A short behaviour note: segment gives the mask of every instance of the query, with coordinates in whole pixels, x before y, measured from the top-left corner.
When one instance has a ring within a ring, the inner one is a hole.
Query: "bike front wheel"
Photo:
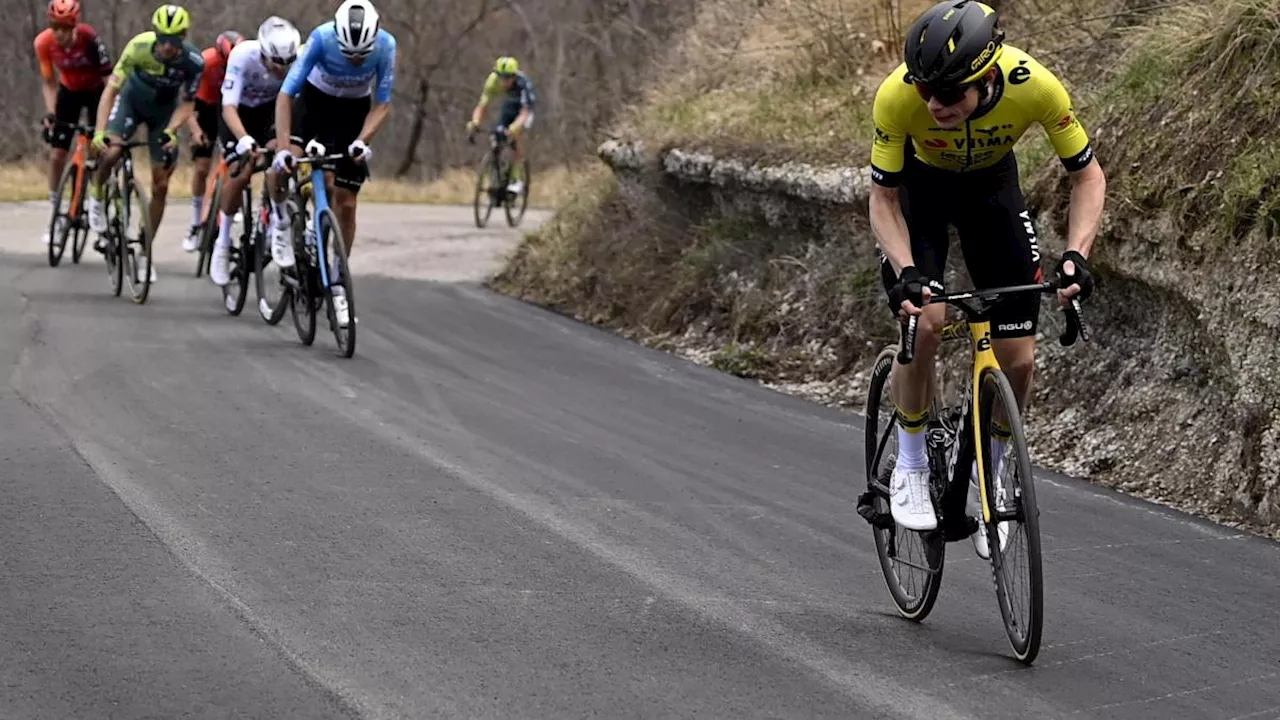
[[[128,216],[117,179],[113,177],[106,185],[103,201],[107,223],[107,231],[101,236],[105,246],[104,257],[113,295],[117,297],[121,294],[124,282],[124,261],[122,255],[122,240],[128,220]]]
[[[897,419],[889,382],[897,351],[896,345],[883,349],[874,364],[867,396],[864,445],[867,488],[859,503],[859,512],[872,524],[875,543],[883,575],[894,604],[902,616],[916,622],[924,620],[935,605],[941,586],[945,555],[945,543],[939,530],[921,532],[908,529],[893,521],[890,507],[889,488],[898,453],[897,438]]]
[[[65,252],[68,236],[74,234],[72,215],[74,210],[71,206],[73,202],[78,166],[70,162],[65,168],[59,181],[54,200],[49,227],[48,263],[52,267],[58,266]]]
[[[491,149],[485,155],[478,168],[474,200],[474,219],[477,228],[482,228],[486,226],[494,206],[494,174],[493,165],[496,160],[494,153]]]
[[[145,303],[149,295],[152,271],[152,240],[149,225],[149,205],[147,199],[132,177],[125,179],[123,198],[127,222],[122,225],[122,233],[120,237],[121,257],[131,294],[131,299],[137,304]]]
[[[1014,392],[1005,374],[997,369],[988,369],[981,374],[979,396],[979,427],[982,448],[1004,447],[998,458],[990,451],[982,453],[983,485],[986,504],[991,510],[990,522],[984,522],[978,531],[986,533],[999,606],[1010,644],[1016,658],[1027,665],[1033,663],[1039,651],[1043,628],[1043,575],[1038,511],[1031,464],[1022,421]]]
[[[326,208],[319,215],[319,241],[323,248],[323,256],[330,285],[326,292],[326,304],[328,317],[341,357],[350,358],[354,355],[356,344],[356,319],[352,280],[347,261],[346,244],[334,213]],[[339,303],[345,304],[345,312],[340,312]]]

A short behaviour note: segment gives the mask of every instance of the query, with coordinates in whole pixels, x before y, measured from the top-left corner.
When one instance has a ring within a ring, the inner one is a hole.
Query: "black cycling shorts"
[[[207,139],[207,143],[200,145],[192,143],[191,148],[191,156],[192,160],[212,157],[221,122],[221,106],[204,102],[199,99],[195,99],[195,112],[197,123]]]
[[[81,122],[82,111],[87,114],[87,125],[91,127],[96,123],[98,107],[104,88],[84,91],[73,91],[59,84],[55,104],[55,116],[58,121],[70,124],[76,124]],[[55,148],[65,150],[70,148],[74,133],[69,127],[54,127],[50,144]]]
[[[327,153],[345,152],[359,136],[372,103],[372,97],[356,98],[343,98],[330,95],[309,83],[304,84],[299,103],[295,105],[293,134],[303,138],[303,145],[313,139],[324,145]],[[337,162],[334,174],[334,185],[357,193],[368,175],[367,165],[345,158]]]
[[[933,168],[908,155],[899,196],[910,236],[914,264],[927,279],[934,293],[942,291],[949,246],[949,225],[957,229],[966,267],[976,289],[1042,282],[1043,275],[1035,229],[1020,188],[1017,162],[1012,152],[994,166],[977,171],[958,173]],[[992,337],[1009,338],[1035,336],[1041,299],[1039,294],[1029,293],[1003,298],[992,308]],[[887,292],[898,280],[889,262],[882,256],[881,275]]]
[[[250,107],[242,105],[237,106],[237,110],[241,123],[247,133],[263,148],[271,141],[275,140],[275,102],[269,102],[256,107]],[[229,128],[220,112],[218,139],[220,146],[233,148],[238,141]]]

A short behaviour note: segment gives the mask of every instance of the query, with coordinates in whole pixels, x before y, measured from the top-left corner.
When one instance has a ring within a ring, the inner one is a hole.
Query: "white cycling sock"
[[[230,247],[232,239],[232,226],[234,221],[234,217],[229,217],[223,212],[219,211],[218,216],[220,225],[219,228],[219,234],[216,245],[220,248],[226,248]]]
[[[899,448],[899,466],[908,469],[923,469],[928,467],[928,462],[925,450],[927,434],[923,429],[911,433],[900,425],[897,428]]]
[[[203,196],[192,197],[192,205],[193,211],[192,222],[192,226],[197,226],[200,222],[200,218],[203,206]]]

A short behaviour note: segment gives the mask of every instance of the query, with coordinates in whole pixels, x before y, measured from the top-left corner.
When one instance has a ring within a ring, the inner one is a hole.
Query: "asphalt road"
[[[0,388],[0,648],[0,716],[7,718],[178,718],[477,717],[1204,718],[1270,720],[1280,716],[1280,546],[1061,477],[1039,478],[1048,587],[1046,643],[1034,669],[1010,659],[987,566],[965,544],[953,545],[939,606],[922,626],[901,620],[891,610],[867,525],[856,515],[860,421],[636,345],[469,285],[373,275],[374,271],[439,275],[455,280],[484,272],[514,240],[509,230],[473,231],[466,209],[409,209],[361,214],[369,241],[356,249],[359,349],[353,360],[335,358],[330,335],[303,349],[287,323],[268,329],[252,312],[230,319],[209,283],[187,278],[187,255],[166,251],[148,304],[110,298],[100,259],[49,269],[34,234],[43,206],[0,208],[0,355],[9,381]],[[379,242],[393,265],[377,267]]]

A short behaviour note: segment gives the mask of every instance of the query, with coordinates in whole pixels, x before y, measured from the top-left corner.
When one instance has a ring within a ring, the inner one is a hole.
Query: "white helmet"
[[[285,65],[292,63],[297,58],[301,41],[300,33],[293,24],[286,20],[277,16],[271,16],[260,25],[257,37],[262,55],[275,63]]]
[[[345,0],[336,11],[334,21],[339,48],[345,55],[365,55],[372,52],[376,43],[379,27],[379,15],[369,0]]]

